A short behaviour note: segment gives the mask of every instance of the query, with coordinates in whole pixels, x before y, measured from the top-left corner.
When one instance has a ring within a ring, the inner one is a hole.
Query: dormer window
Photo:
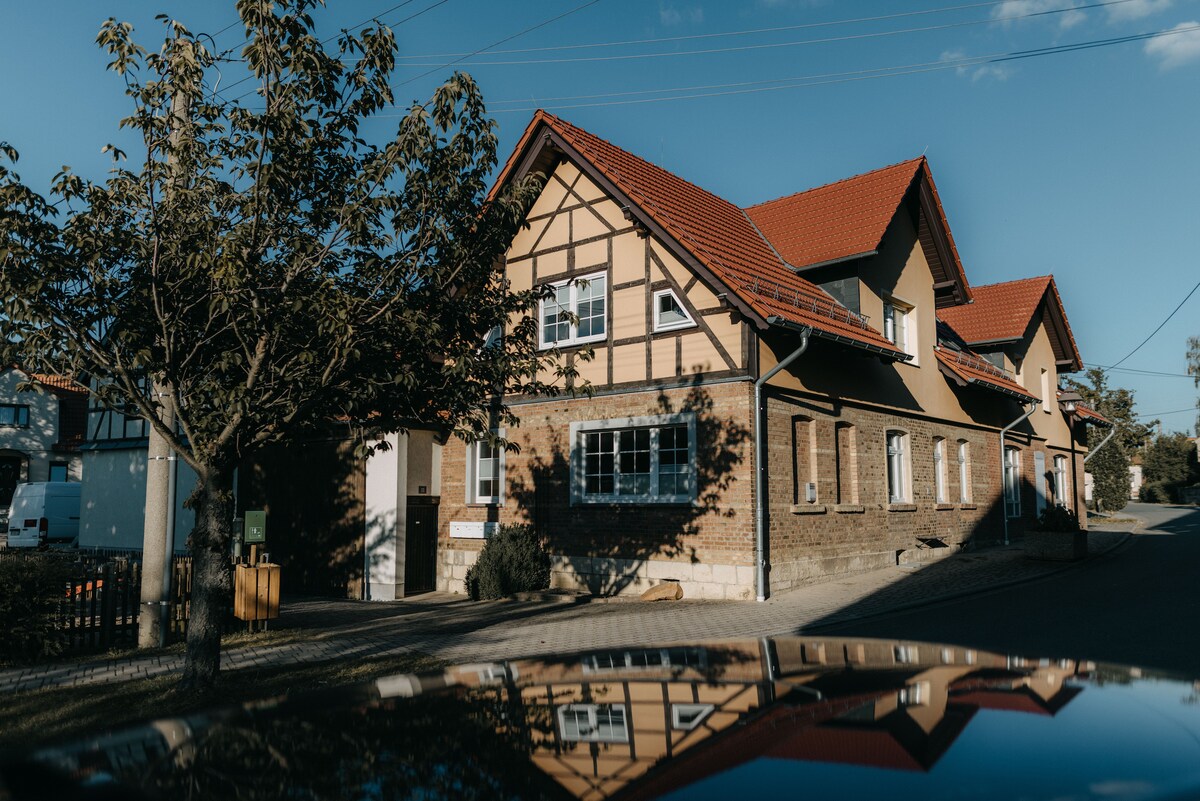
[[[673,291],[669,289],[654,293],[654,328],[655,332],[669,331],[694,326],[695,322],[685,309]]]
[[[607,285],[606,274],[602,272],[554,283],[551,287],[554,293],[540,302],[540,344],[542,348],[569,346],[601,341],[607,338]],[[574,315],[576,319],[572,321],[568,315]]]

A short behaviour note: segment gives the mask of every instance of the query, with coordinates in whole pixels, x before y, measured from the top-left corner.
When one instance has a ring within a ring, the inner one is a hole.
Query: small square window
[[[29,425],[29,406],[25,405],[4,404],[0,406],[0,427],[12,427],[27,428]]]
[[[468,444],[467,474],[467,502],[473,504],[502,504],[504,492],[504,448],[485,439]],[[503,432],[496,432],[496,436],[503,436]]]
[[[659,332],[695,326],[695,323],[673,291],[668,289],[654,293],[654,331]]]

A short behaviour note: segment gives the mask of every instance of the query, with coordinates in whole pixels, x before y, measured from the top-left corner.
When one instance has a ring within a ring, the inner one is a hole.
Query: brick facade
[[[948,554],[975,542],[999,540],[1001,528],[999,513],[998,438],[995,431],[877,410],[776,395],[768,399],[770,498],[770,587],[776,592],[826,576]],[[905,503],[889,504],[887,480],[887,431],[905,431],[908,441],[909,495]],[[935,501],[933,441],[936,436],[946,439],[946,502]],[[957,442],[968,443],[969,502],[961,502]],[[816,480],[816,502],[806,501],[805,483]],[[839,440],[853,440],[853,446],[837,447]]]
[[[735,598],[752,597],[754,536],[751,410],[751,386],[746,380],[688,387],[539,402],[516,407],[522,425],[505,433],[520,449],[505,455],[505,502],[499,506],[467,504],[467,446],[455,440],[444,449],[439,550],[442,555],[439,589],[462,592],[466,572],[482,540],[450,538],[450,523],[462,521],[529,522],[535,524],[555,556],[555,586],[576,586],[601,594],[635,593],[666,577],[680,579],[689,597]],[[569,480],[569,429],[572,422],[679,413],[696,414],[698,500],[692,505],[571,505]]]

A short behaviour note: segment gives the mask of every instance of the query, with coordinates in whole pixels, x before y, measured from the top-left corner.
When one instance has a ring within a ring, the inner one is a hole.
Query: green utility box
[[[259,510],[257,511],[246,511],[244,514],[244,534],[243,541],[247,544],[261,544],[265,542],[266,538],[266,515],[265,511]]]

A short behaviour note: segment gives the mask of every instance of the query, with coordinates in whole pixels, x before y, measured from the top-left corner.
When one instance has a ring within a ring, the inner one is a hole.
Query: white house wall
[[[0,375],[0,403],[29,406],[29,426],[25,428],[0,427],[0,451],[19,452],[27,458],[19,482],[49,481],[49,466],[51,462],[68,462],[68,476],[70,481],[79,481],[81,477],[81,463],[78,455],[52,451],[51,446],[59,441],[59,400],[53,393],[34,390],[18,391],[17,386],[29,380],[25,374],[9,368]]]
[[[143,546],[146,481],[146,447],[86,450],[83,455],[85,480],[81,489],[80,547],[131,550],[140,550]],[[184,551],[187,538],[194,527],[194,513],[183,505],[196,485],[197,475],[185,464],[180,461],[177,477],[174,550]]]

